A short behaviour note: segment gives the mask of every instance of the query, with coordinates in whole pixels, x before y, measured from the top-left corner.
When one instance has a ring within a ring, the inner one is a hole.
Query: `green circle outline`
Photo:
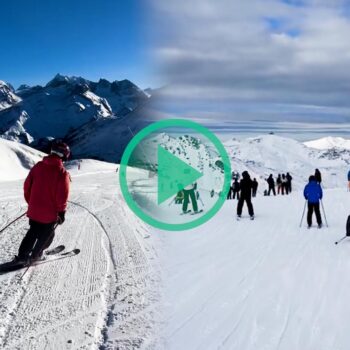
[[[229,157],[223,145],[216,135],[214,134],[205,127],[193,121],[182,119],[168,119],[153,123],[139,131],[129,142],[124,152],[120,163],[119,180],[122,193],[126,202],[131,210],[141,219],[152,226],[163,230],[174,231],[181,231],[194,228],[203,224],[212,218],[222,207],[226,200],[226,194],[229,191],[231,179],[231,167]],[[139,205],[135,202],[130,193],[127,182],[127,169],[129,160],[134,150],[141,141],[148,135],[157,130],[166,128],[168,127],[183,127],[193,129],[203,135],[213,143],[222,159],[224,166],[224,182],[221,193],[218,199],[212,208],[201,217],[193,221],[181,224],[171,224],[159,221],[145,213]]]

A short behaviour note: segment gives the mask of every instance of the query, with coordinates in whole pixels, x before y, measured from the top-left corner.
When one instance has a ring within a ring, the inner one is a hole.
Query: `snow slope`
[[[302,143],[292,139],[273,135],[265,135],[241,140],[233,139],[226,142],[225,146],[230,156],[232,169],[240,171],[247,170],[265,186],[265,180],[271,172],[275,177],[280,173],[290,172],[293,178],[294,185],[297,189],[303,187],[309,176],[314,173],[316,168],[320,169],[324,180],[324,186],[328,188],[334,188],[342,186],[347,178],[347,173],[350,167],[350,152],[346,150],[319,150],[308,147]]]
[[[239,222],[235,221],[236,200],[228,201],[217,216],[199,228],[184,232],[166,232],[153,230],[153,234],[163,238],[165,259],[162,264],[164,280],[164,323],[163,336],[165,340],[164,349],[209,350],[215,349],[246,350],[258,349],[277,350],[305,349],[310,350],[348,350],[350,345],[350,334],[348,330],[350,307],[348,300],[350,288],[350,239],[335,247],[334,242],[344,235],[350,195],[344,189],[326,190],[324,204],[330,228],[307,230],[304,218],[303,227],[298,228],[305,200],[299,190],[288,197],[267,197],[259,196],[253,201],[256,214],[256,221],[250,221],[245,208],[243,214],[247,216]]]
[[[0,138],[0,181],[12,181],[18,179],[24,178],[27,174],[29,170],[37,161],[41,160],[44,154],[27,146],[11,141]]]
[[[339,149],[343,149],[350,150],[350,140],[342,138],[343,137],[326,137],[319,139],[310,141],[303,143],[308,147],[309,147],[322,150],[333,149],[331,148]]]
[[[78,247],[82,250],[78,256],[47,263],[31,268],[21,281],[20,277],[24,271],[0,275],[0,348],[5,350],[24,349],[38,350],[49,349],[155,349],[158,342],[159,298],[159,269],[154,237],[149,236],[147,227],[134,216],[123,202],[119,189],[116,165],[84,160],[81,165],[81,171],[73,168],[78,164],[70,163],[70,170],[72,177],[70,201],[64,225],[58,227],[53,245],[65,244],[67,250]],[[27,209],[22,196],[22,181],[8,183],[0,182],[0,229]],[[16,253],[20,242],[28,228],[27,219],[23,218],[2,233],[0,238],[1,263],[10,260]]]
[[[28,144],[33,141],[38,141],[42,138],[49,137],[67,137],[71,132],[75,131],[87,123],[102,119],[111,119],[120,118],[128,114],[149,99],[150,95],[128,80],[110,82],[104,79],[96,83],[80,77],[69,77],[58,74],[44,86],[31,86],[23,85],[16,91],[8,84],[0,81],[0,135],[9,139]]]

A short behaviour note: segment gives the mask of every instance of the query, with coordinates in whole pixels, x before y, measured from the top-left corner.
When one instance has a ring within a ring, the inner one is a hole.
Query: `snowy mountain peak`
[[[13,87],[9,84],[5,82],[0,80],[0,112],[16,104],[21,101],[20,97],[15,94]]]
[[[0,135],[8,139],[26,143],[32,140],[38,142],[41,138],[52,137],[68,138],[72,132],[77,136],[77,130],[88,123],[92,133],[95,126],[94,122],[100,119],[117,119],[125,116],[146,102],[151,97],[130,81],[126,80],[110,82],[105,79],[101,79],[96,83],[81,77],[58,74],[44,86],[33,86],[23,85],[15,92],[9,84],[1,81],[0,88]]]
[[[350,150],[350,141],[349,139],[345,139],[341,137],[334,137],[328,136],[330,137],[326,137],[311,141],[305,142],[304,144],[308,147],[321,150],[338,149],[346,150]]]

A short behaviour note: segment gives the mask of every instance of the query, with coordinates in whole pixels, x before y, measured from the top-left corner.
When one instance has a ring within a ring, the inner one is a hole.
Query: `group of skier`
[[[275,182],[275,180],[272,174],[270,174],[266,181],[268,185],[268,190],[264,190],[264,195],[269,196],[270,196],[271,192],[272,192],[275,197],[276,195],[276,190],[275,188],[277,184],[277,194],[286,195],[290,194],[292,191],[292,179],[293,179],[289,172],[285,173],[287,174],[278,174],[278,175]]]

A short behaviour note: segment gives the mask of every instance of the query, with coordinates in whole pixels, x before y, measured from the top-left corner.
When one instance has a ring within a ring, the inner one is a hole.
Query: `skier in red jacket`
[[[56,224],[62,224],[65,220],[65,214],[69,192],[69,174],[65,169],[62,161],[67,159],[70,154],[70,150],[67,144],[58,139],[52,142],[51,154],[35,165],[29,173],[24,183],[24,196],[28,206],[27,214],[30,227],[19,248],[18,254],[15,258],[15,262],[20,262],[27,263],[41,258],[43,251],[50,246],[54,238]]]

